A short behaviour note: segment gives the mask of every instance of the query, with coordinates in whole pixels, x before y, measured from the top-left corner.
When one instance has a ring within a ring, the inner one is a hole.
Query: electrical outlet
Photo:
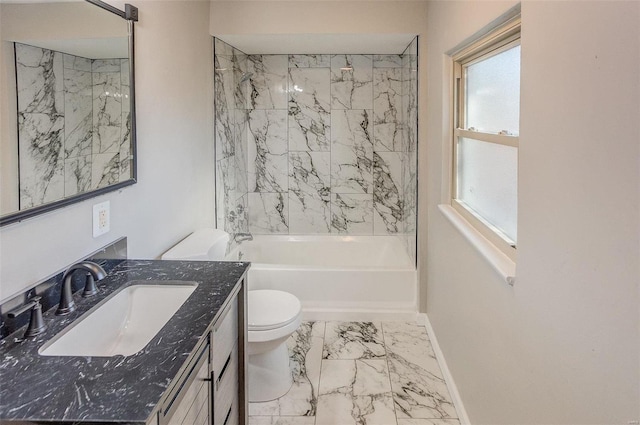
[[[110,230],[110,201],[106,201],[99,204],[93,205],[93,238],[97,237],[106,233]]]

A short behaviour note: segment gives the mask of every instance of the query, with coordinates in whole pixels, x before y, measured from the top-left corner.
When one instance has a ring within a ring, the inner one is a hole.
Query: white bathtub
[[[288,236],[256,235],[252,241],[246,241],[229,253],[227,260],[252,261],[248,281],[250,289],[277,289],[295,294],[302,302],[305,320],[415,320],[417,308],[417,276],[415,268],[400,238],[396,236]]]

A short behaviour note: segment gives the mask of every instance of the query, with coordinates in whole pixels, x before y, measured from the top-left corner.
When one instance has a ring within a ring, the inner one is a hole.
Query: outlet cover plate
[[[93,238],[97,237],[109,232],[110,228],[110,204],[109,200],[104,202],[100,203],[93,206]]]

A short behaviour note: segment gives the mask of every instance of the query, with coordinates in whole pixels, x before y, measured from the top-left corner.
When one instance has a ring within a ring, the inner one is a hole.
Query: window
[[[520,90],[520,18],[511,21],[477,41],[453,56],[454,66],[453,155],[453,178],[451,202],[453,208],[481,233],[514,261],[517,237],[517,192]]]

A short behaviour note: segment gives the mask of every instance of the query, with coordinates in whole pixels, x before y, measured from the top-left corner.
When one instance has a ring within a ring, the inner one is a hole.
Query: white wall
[[[214,225],[214,186],[212,128],[212,39],[208,33],[209,1],[159,1],[134,3],[139,7],[140,20],[136,25],[136,89],[138,137],[138,183],[128,188],[12,225],[0,228],[0,299],[4,300],[89,253],[122,236],[128,236],[130,258],[155,258],[198,226]],[[111,201],[111,232],[97,238],[92,237],[92,205],[103,200]],[[113,3],[120,8],[124,5]]]
[[[448,121],[443,54],[508,10],[515,2],[433,2],[428,6],[428,61],[427,150],[420,150],[420,167],[428,175],[428,185],[421,185],[420,199],[427,200],[428,239],[423,225],[420,241],[428,253],[421,258],[421,269],[428,265],[427,275],[422,274],[423,302],[473,424],[626,424],[640,419],[640,318],[639,314],[640,250],[640,130],[640,2],[586,2],[526,1],[522,3],[522,68],[517,281],[509,288],[436,208],[441,199],[443,128]]]

